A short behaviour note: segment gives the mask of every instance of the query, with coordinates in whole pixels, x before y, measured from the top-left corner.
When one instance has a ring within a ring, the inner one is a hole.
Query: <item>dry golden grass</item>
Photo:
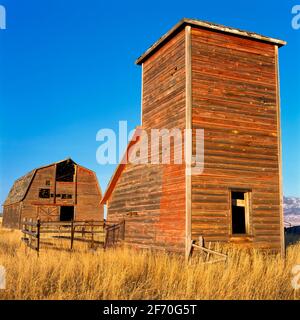
[[[111,249],[104,252],[100,250],[90,251],[85,247],[76,243],[76,252],[58,251],[47,249],[41,250],[40,257],[33,251],[25,247],[20,240],[21,235],[19,231],[0,229],[0,265],[5,265],[7,272],[7,290],[0,290],[0,299],[299,299],[300,293],[294,290],[291,285],[291,269],[296,264],[300,264],[300,244],[289,247],[285,264],[279,257],[267,256],[253,250],[251,254],[234,249],[229,250],[229,260],[227,264],[204,265],[193,259],[192,263],[186,264],[181,257],[147,251],[137,251],[126,248]]]

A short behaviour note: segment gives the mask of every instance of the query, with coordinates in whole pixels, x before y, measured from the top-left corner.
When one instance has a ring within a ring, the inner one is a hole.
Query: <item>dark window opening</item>
[[[60,221],[70,221],[74,220],[74,207],[72,206],[61,206],[60,209]]]
[[[249,225],[249,192],[237,191],[232,191],[231,194],[231,202],[232,224],[232,234],[246,234],[248,233]]]
[[[74,180],[75,167],[74,162],[70,160],[67,160],[63,162],[57,164],[56,169],[56,181],[69,182],[73,182]]]
[[[50,198],[50,189],[40,189],[39,192],[39,197],[42,198]]]
[[[48,186],[50,186],[50,180],[46,180],[46,183],[44,183]]]
[[[61,197],[63,199],[72,199],[72,195],[70,194],[62,194]]]

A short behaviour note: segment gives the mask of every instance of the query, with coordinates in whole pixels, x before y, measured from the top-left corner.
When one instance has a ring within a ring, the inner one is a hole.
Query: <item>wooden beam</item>
[[[141,118],[140,122],[142,127],[143,123],[143,86],[144,88],[143,83],[144,82],[143,79],[144,74],[143,72],[144,68],[144,64],[142,62],[141,67],[142,71],[141,72]]]
[[[19,216],[18,223],[19,229],[21,228],[22,224],[22,214],[23,206],[23,202],[20,202],[19,207]]]
[[[78,168],[76,164],[75,165],[74,181],[74,205],[77,205],[77,182],[78,184],[77,179]]]
[[[278,147],[278,157],[279,179],[279,183],[280,205],[280,227],[281,249],[281,255],[284,259],[285,257],[285,247],[284,228],[284,224],[283,201],[283,193],[282,186],[283,182],[282,173],[282,148],[281,135],[280,114],[281,114],[280,107],[280,89],[279,72],[278,49],[278,45],[276,45],[275,47],[274,45],[275,51],[275,63],[276,85],[276,94],[277,116],[277,135],[278,141],[277,139]]]
[[[56,177],[57,165],[55,162],[54,171],[54,185],[53,198],[53,202],[55,205],[56,201]]]
[[[187,133],[185,144],[186,151],[185,158],[186,162],[185,179],[185,198],[186,222],[185,226],[186,228],[185,232],[186,236],[185,243],[186,253],[185,255],[187,260],[190,254],[191,234],[191,218],[192,214],[191,193],[192,186],[191,175],[192,146],[192,134],[190,137]],[[192,57],[191,52],[191,26],[185,26],[185,65],[186,87],[185,93],[186,95],[185,99],[186,103],[186,115],[185,113],[186,121],[186,130],[192,130],[192,68],[191,61]]]
[[[225,258],[227,258],[227,255],[216,251],[214,250],[209,249],[195,244],[193,244],[193,247],[195,247],[202,250],[203,251],[208,253],[213,254],[224,257]]]

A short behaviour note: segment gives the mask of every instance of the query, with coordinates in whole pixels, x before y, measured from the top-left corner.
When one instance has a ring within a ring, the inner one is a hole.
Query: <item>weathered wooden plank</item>
[[[229,193],[231,187],[240,188],[250,188],[252,192],[251,219],[251,231],[258,240],[255,246],[266,246],[265,240],[262,236],[269,234],[273,237],[271,241],[278,241],[279,220],[278,149],[278,137],[276,101],[275,60],[274,47],[271,45],[253,42],[238,38],[229,38],[223,34],[216,34],[207,30],[192,29],[193,80],[193,127],[205,130],[205,166],[204,173],[200,176],[194,176],[192,180],[193,236],[203,235],[212,238],[213,233],[223,230],[216,239],[225,241],[230,231],[230,214]],[[279,248],[278,243],[268,247]],[[235,242],[244,240],[234,238]]]

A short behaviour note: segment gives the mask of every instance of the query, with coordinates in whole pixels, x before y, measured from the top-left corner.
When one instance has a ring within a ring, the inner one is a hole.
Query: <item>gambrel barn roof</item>
[[[3,206],[10,205],[22,201],[25,197],[37,170],[51,166],[57,164],[67,161],[70,161],[76,165],[78,165],[71,158],[67,158],[60,161],[36,168],[20,178],[15,181],[3,205],[5,205]],[[86,170],[93,171],[89,169],[88,169]]]
[[[22,177],[16,180],[7,197],[4,203],[4,205],[8,205],[19,202],[23,200],[29,187],[32,180],[37,169],[34,169]]]

